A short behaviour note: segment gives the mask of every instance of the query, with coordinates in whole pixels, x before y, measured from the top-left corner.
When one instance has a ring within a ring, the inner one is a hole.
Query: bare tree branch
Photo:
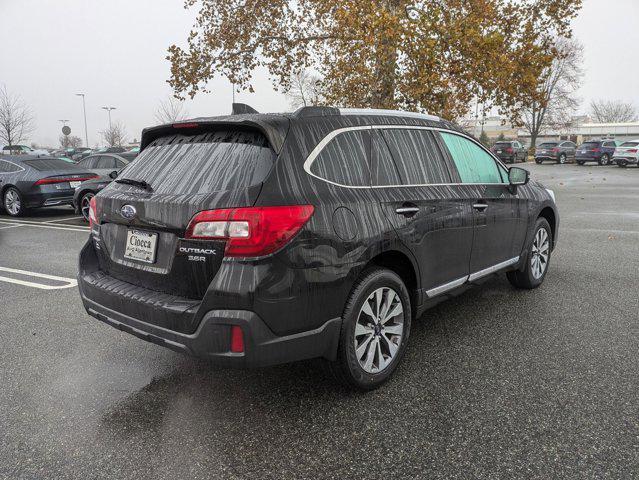
[[[304,69],[293,73],[290,78],[290,85],[284,91],[285,96],[287,97],[292,108],[294,109],[305,106],[312,106],[321,104],[320,81],[320,77]]]
[[[519,122],[531,135],[531,147],[535,147],[537,138],[545,130],[552,128],[563,128],[571,125],[573,115],[581,101],[575,96],[581,84],[583,74],[582,66],[583,60],[583,46],[574,39],[559,38],[556,43],[557,55],[551,65],[545,69],[539,81],[538,90],[540,100],[534,98],[526,102],[521,111]]]
[[[617,101],[596,100],[591,102],[591,117],[595,122],[604,123],[624,123],[637,121],[639,115],[636,106],[629,102]]]
[[[155,119],[160,124],[167,124],[186,119],[188,115],[183,102],[173,97],[170,97],[160,103],[155,113]]]
[[[16,95],[11,95],[7,90],[5,85],[0,88],[0,143],[11,147],[18,144],[27,138],[31,134],[34,129],[34,118],[30,108],[26,105],[20,97]]]
[[[105,130],[100,132],[101,135],[106,144],[110,147],[118,146],[122,146],[126,143],[127,135],[126,131],[123,125],[120,121],[115,121],[117,122],[112,123],[110,127]]]
[[[77,136],[73,135],[67,135],[61,134],[59,137],[59,143],[62,148],[76,148],[81,147],[83,142],[81,138]]]

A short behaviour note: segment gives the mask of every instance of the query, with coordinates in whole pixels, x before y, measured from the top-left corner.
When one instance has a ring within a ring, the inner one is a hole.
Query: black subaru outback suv
[[[194,120],[144,129],[139,157],[91,201],[91,236],[80,253],[79,286],[86,311],[103,322],[151,342],[230,366],[255,367],[323,356],[339,379],[359,389],[371,389],[383,383],[395,370],[406,349],[413,320],[435,304],[502,271],[516,288],[535,288],[543,282],[558,234],[558,216],[552,192],[528,178],[527,170],[505,167],[477,141],[452,124],[434,116],[382,110],[348,110],[325,107],[305,107],[292,114],[243,114]]]

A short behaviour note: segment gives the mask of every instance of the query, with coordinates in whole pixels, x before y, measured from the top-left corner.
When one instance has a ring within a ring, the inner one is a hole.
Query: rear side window
[[[95,168],[103,169],[116,168],[116,162],[114,157],[108,156],[101,156],[99,159]]]
[[[382,135],[386,141],[393,157],[401,178],[404,185],[417,185],[451,183],[451,177],[445,161],[431,131],[419,129],[381,129]]]
[[[12,173],[20,171],[21,169],[20,167],[9,162],[4,161],[0,159],[0,173]]]
[[[219,191],[241,189],[261,183],[265,179],[274,163],[276,156],[264,135],[255,131],[233,129],[216,131],[198,135],[172,135],[156,139],[136,157],[136,161],[131,163],[122,171],[120,178],[125,178],[144,181],[150,185],[155,193],[163,194],[201,194]]]
[[[449,151],[461,178],[462,183],[475,183],[480,184],[503,183],[502,176],[498,166],[493,157],[472,141],[461,136],[444,132],[440,133]]]
[[[369,178],[368,153],[370,138],[368,130],[345,131],[337,135],[323,148],[310,167],[310,172],[325,180],[347,186],[369,186]]]
[[[74,164],[69,163],[63,160],[55,158],[48,159],[41,159],[25,160],[23,163],[39,171],[60,170],[78,170],[78,167]]]
[[[399,173],[386,142],[379,130],[373,130],[372,137],[372,185],[378,186],[401,185],[402,183]]]

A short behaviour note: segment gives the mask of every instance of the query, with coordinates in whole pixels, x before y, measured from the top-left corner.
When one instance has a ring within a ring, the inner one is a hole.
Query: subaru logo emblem
[[[135,207],[131,205],[126,204],[121,207],[121,208],[120,212],[122,216],[123,217],[130,220],[131,219],[137,214]]]

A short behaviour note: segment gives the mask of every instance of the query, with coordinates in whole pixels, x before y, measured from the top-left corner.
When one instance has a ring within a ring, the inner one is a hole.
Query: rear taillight
[[[552,151],[553,152],[555,153],[559,151],[559,148],[553,148]]]
[[[232,257],[256,257],[270,254],[281,248],[297,233],[313,214],[315,208],[311,205],[296,205],[292,206],[252,207],[203,211],[196,214],[190,222],[186,231],[185,238],[192,239],[226,240],[225,255]]]
[[[592,149],[592,152],[597,153],[601,151],[599,148],[596,148]]]
[[[513,153],[513,148],[509,147],[505,149],[506,153]]]
[[[89,214],[89,225],[91,229],[96,222],[97,224],[97,217],[96,198],[94,197],[90,199]]]
[[[637,153],[638,151],[638,149],[631,149],[626,151],[629,153]]]
[[[52,184],[70,182],[81,182],[99,177],[95,175],[93,176],[81,177],[77,178],[59,177],[55,177],[43,178],[36,181],[34,185],[39,185]]]

